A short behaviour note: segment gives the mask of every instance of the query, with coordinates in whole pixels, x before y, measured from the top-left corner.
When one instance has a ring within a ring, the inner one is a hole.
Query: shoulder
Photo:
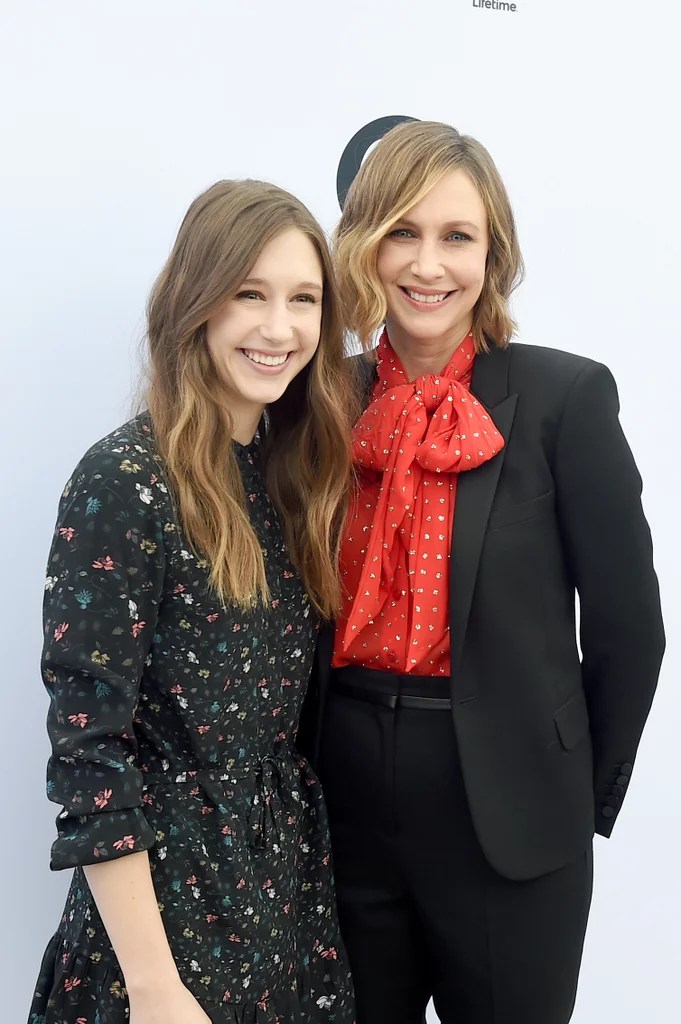
[[[166,500],[168,490],[165,475],[148,413],[142,413],[95,442],[85,453],[71,474],[62,494],[62,499],[68,499],[78,495],[96,499],[106,492],[108,504],[117,499],[127,501],[132,498],[148,506],[157,504],[159,498]]]
[[[603,365],[587,357],[562,350],[548,347],[513,342],[508,346],[509,362],[512,372],[519,373],[525,372],[530,373],[542,374],[557,380],[572,381],[584,372]]]
[[[533,393],[543,403],[563,405],[574,392],[578,392],[584,387],[604,388],[611,391],[614,387],[614,381],[608,366],[588,357],[553,348],[513,342],[507,348],[509,390],[524,394]]]

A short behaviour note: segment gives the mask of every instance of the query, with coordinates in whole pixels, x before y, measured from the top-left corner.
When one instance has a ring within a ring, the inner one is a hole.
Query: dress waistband
[[[222,798],[219,786],[226,783],[236,786],[251,778],[253,786],[248,824],[249,844],[257,850],[271,846],[283,857],[286,840],[279,821],[282,815],[297,815],[301,802],[302,775],[311,773],[309,763],[292,748],[287,747],[276,752],[251,758],[241,763],[216,769],[200,768],[185,771],[155,770],[145,773],[144,788],[162,785],[198,785],[204,790],[208,799],[219,804]]]
[[[330,688],[332,692],[358,700],[380,705],[391,709],[400,708],[415,710],[451,710],[451,678],[442,676],[414,676],[380,671],[359,666],[344,666],[337,669],[332,669],[330,676]]]

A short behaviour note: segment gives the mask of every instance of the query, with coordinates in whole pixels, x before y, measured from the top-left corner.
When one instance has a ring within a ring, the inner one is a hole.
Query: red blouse
[[[505,443],[486,411],[469,390],[475,353],[472,333],[465,338],[442,373],[423,375],[410,382],[384,331],[377,350],[377,381],[369,406],[355,427],[352,444],[359,484],[348,516],[341,551],[341,573],[346,597],[337,621],[332,666],[358,664],[375,669],[417,675],[448,675],[450,671],[449,604],[449,558],[459,471],[472,470],[494,456]]]

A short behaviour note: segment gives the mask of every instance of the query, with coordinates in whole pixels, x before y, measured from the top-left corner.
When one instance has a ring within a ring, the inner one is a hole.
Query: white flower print
[[[153,500],[153,496],[152,492],[150,488],[140,484],[136,484],[136,488],[139,494],[140,500],[147,504],[151,504]]]

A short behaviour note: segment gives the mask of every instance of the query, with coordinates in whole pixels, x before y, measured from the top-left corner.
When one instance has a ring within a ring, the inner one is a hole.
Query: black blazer
[[[640,503],[641,480],[618,421],[619,404],[615,383],[607,368],[589,359],[545,348],[515,344],[476,356],[471,389],[489,411],[507,444],[495,458],[459,478],[450,565],[451,688],[454,720],[469,802],[478,838],[490,864],[509,879],[529,879],[562,866],[585,850],[595,831],[609,836],[627,789],[639,740],[651,705],[664,648],[664,635],[650,534]],[[317,761],[332,648],[332,627],[321,632],[315,669],[300,736],[301,748]],[[369,387],[374,367],[362,357]],[[579,597],[579,653],[574,595]]]

